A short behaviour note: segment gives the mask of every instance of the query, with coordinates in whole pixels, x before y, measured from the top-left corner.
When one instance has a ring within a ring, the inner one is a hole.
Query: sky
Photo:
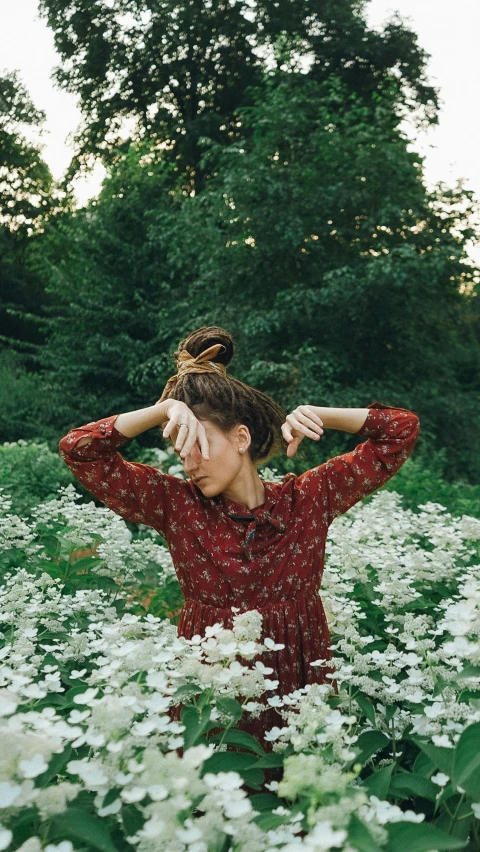
[[[480,158],[477,153],[480,122],[476,96],[480,88],[480,53],[478,49],[478,34],[480,30],[480,3],[475,0],[383,0],[372,0],[365,6],[369,26],[380,29],[396,11],[417,34],[419,45],[431,55],[427,68],[430,83],[440,89],[441,104],[439,126],[421,134],[417,132],[410,146],[425,157],[424,172],[426,184],[430,186],[441,180],[451,185],[459,178],[464,178],[466,188],[472,190],[480,203]],[[0,0],[0,72],[17,70],[35,105],[46,112],[47,119],[42,137],[44,146],[43,154],[55,178],[61,178],[72,156],[71,136],[80,122],[81,116],[76,97],[57,88],[52,79],[52,71],[59,60],[54,48],[53,35],[44,21],[39,18],[37,0]],[[99,165],[88,178],[77,181],[74,191],[80,205],[98,193],[104,169]],[[480,266],[480,245],[470,246],[469,255]]]

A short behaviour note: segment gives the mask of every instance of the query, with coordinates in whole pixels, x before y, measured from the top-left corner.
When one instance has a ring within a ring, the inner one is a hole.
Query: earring
[[[244,448],[239,448],[239,452],[243,453],[244,452]]]

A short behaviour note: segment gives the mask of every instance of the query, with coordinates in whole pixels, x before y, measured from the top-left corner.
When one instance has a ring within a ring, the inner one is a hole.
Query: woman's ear
[[[237,427],[236,435],[238,444],[239,451],[246,452],[250,446],[251,442],[251,438],[249,430],[247,426],[242,424]]]

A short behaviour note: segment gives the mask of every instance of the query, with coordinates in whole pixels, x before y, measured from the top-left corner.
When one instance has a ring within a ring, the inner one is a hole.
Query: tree
[[[427,193],[422,181],[422,163],[390,120],[396,94],[386,82],[375,98],[362,100],[336,75],[322,82],[292,73],[266,76],[262,86],[249,93],[251,106],[241,108],[245,136],[235,144],[199,139],[203,152],[202,166],[210,175],[201,193],[186,197],[181,175],[146,147],[133,146],[113,172],[95,206],[65,222],[65,244],[53,269],[57,305],[45,354],[61,381],[64,404],[75,405],[75,420],[92,419],[96,410],[111,413],[154,402],[173,369],[171,355],[180,337],[198,325],[218,323],[232,330],[241,347],[232,367],[234,374],[271,393],[287,408],[310,399],[329,405],[366,405],[374,397],[413,408],[418,397],[432,418],[425,431],[437,432],[440,445],[452,445],[452,466],[471,468],[472,447],[456,447],[457,426],[471,432],[478,413],[478,320],[472,271],[465,263],[465,244],[475,234],[473,198],[460,187]],[[446,399],[456,418],[455,434],[442,429]]]
[[[184,177],[187,191],[200,192],[208,175],[200,167],[199,137],[207,136],[222,144],[234,143],[245,134],[237,108],[248,103],[247,89],[261,83],[262,74],[268,67],[286,71],[294,69],[304,60],[310,62],[309,76],[320,81],[334,73],[350,90],[370,100],[387,79],[396,85],[398,112],[414,114],[417,121],[436,122],[437,92],[425,79],[426,54],[417,44],[416,36],[399,20],[393,20],[382,33],[369,30],[363,15],[364,0],[301,0],[266,0],[229,2],[225,0],[115,0],[40,0],[40,10],[54,33],[55,44],[62,60],[56,76],[61,86],[79,97],[84,119],[77,136],[78,154],[72,164],[72,172],[96,154],[109,162],[127,149],[130,139],[147,139]]]
[[[11,345],[23,352],[29,353],[33,344],[41,342],[43,338],[37,327],[31,325],[28,314],[38,310],[44,299],[43,289],[41,283],[33,270],[29,269],[27,259],[29,239],[41,230],[41,224],[52,205],[53,178],[47,165],[42,158],[40,146],[26,139],[26,128],[40,128],[45,118],[44,113],[35,108],[25,88],[15,72],[0,77],[0,324],[2,331],[0,337],[0,348]]]
[[[464,291],[472,290],[475,272],[466,263],[466,243],[479,232],[475,227],[476,208],[471,192],[439,186],[433,194],[426,191],[422,178],[422,157],[407,149],[407,138],[391,125],[391,93],[387,86],[373,108],[351,93],[335,76],[320,84],[299,74],[278,80],[268,79],[265,89],[257,89],[254,106],[241,111],[246,135],[237,145],[223,146],[204,140],[210,178],[201,196],[185,200],[177,230],[203,234],[195,250],[200,282],[209,284],[223,316],[233,321],[240,312],[251,314],[252,332],[256,326],[272,335],[273,352],[303,339],[317,342],[322,336],[318,320],[321,311],[330,334],[334,330],[337,343],[327,340],[336,368],[344,360],[363,375],[378,375],[378,363],[393,376],[398,375],[409,345],[424,344],[431,325],[432,375],[438,374],[438,357],[445,355],[444,340],[439,342],[439,329],[457,331],[456,320]],[[250,317],[242,318],[242,328],[250,327]],[[349,382],[353,376],[347,371],[343,378]],[[226,297],[234,291],[235,301]]]

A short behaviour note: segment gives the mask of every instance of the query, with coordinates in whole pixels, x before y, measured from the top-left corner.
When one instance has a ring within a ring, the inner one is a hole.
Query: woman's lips
[[[203,476],[196,479],[195,482],[197,484],[207,478],[209,478],[205,476]]]

